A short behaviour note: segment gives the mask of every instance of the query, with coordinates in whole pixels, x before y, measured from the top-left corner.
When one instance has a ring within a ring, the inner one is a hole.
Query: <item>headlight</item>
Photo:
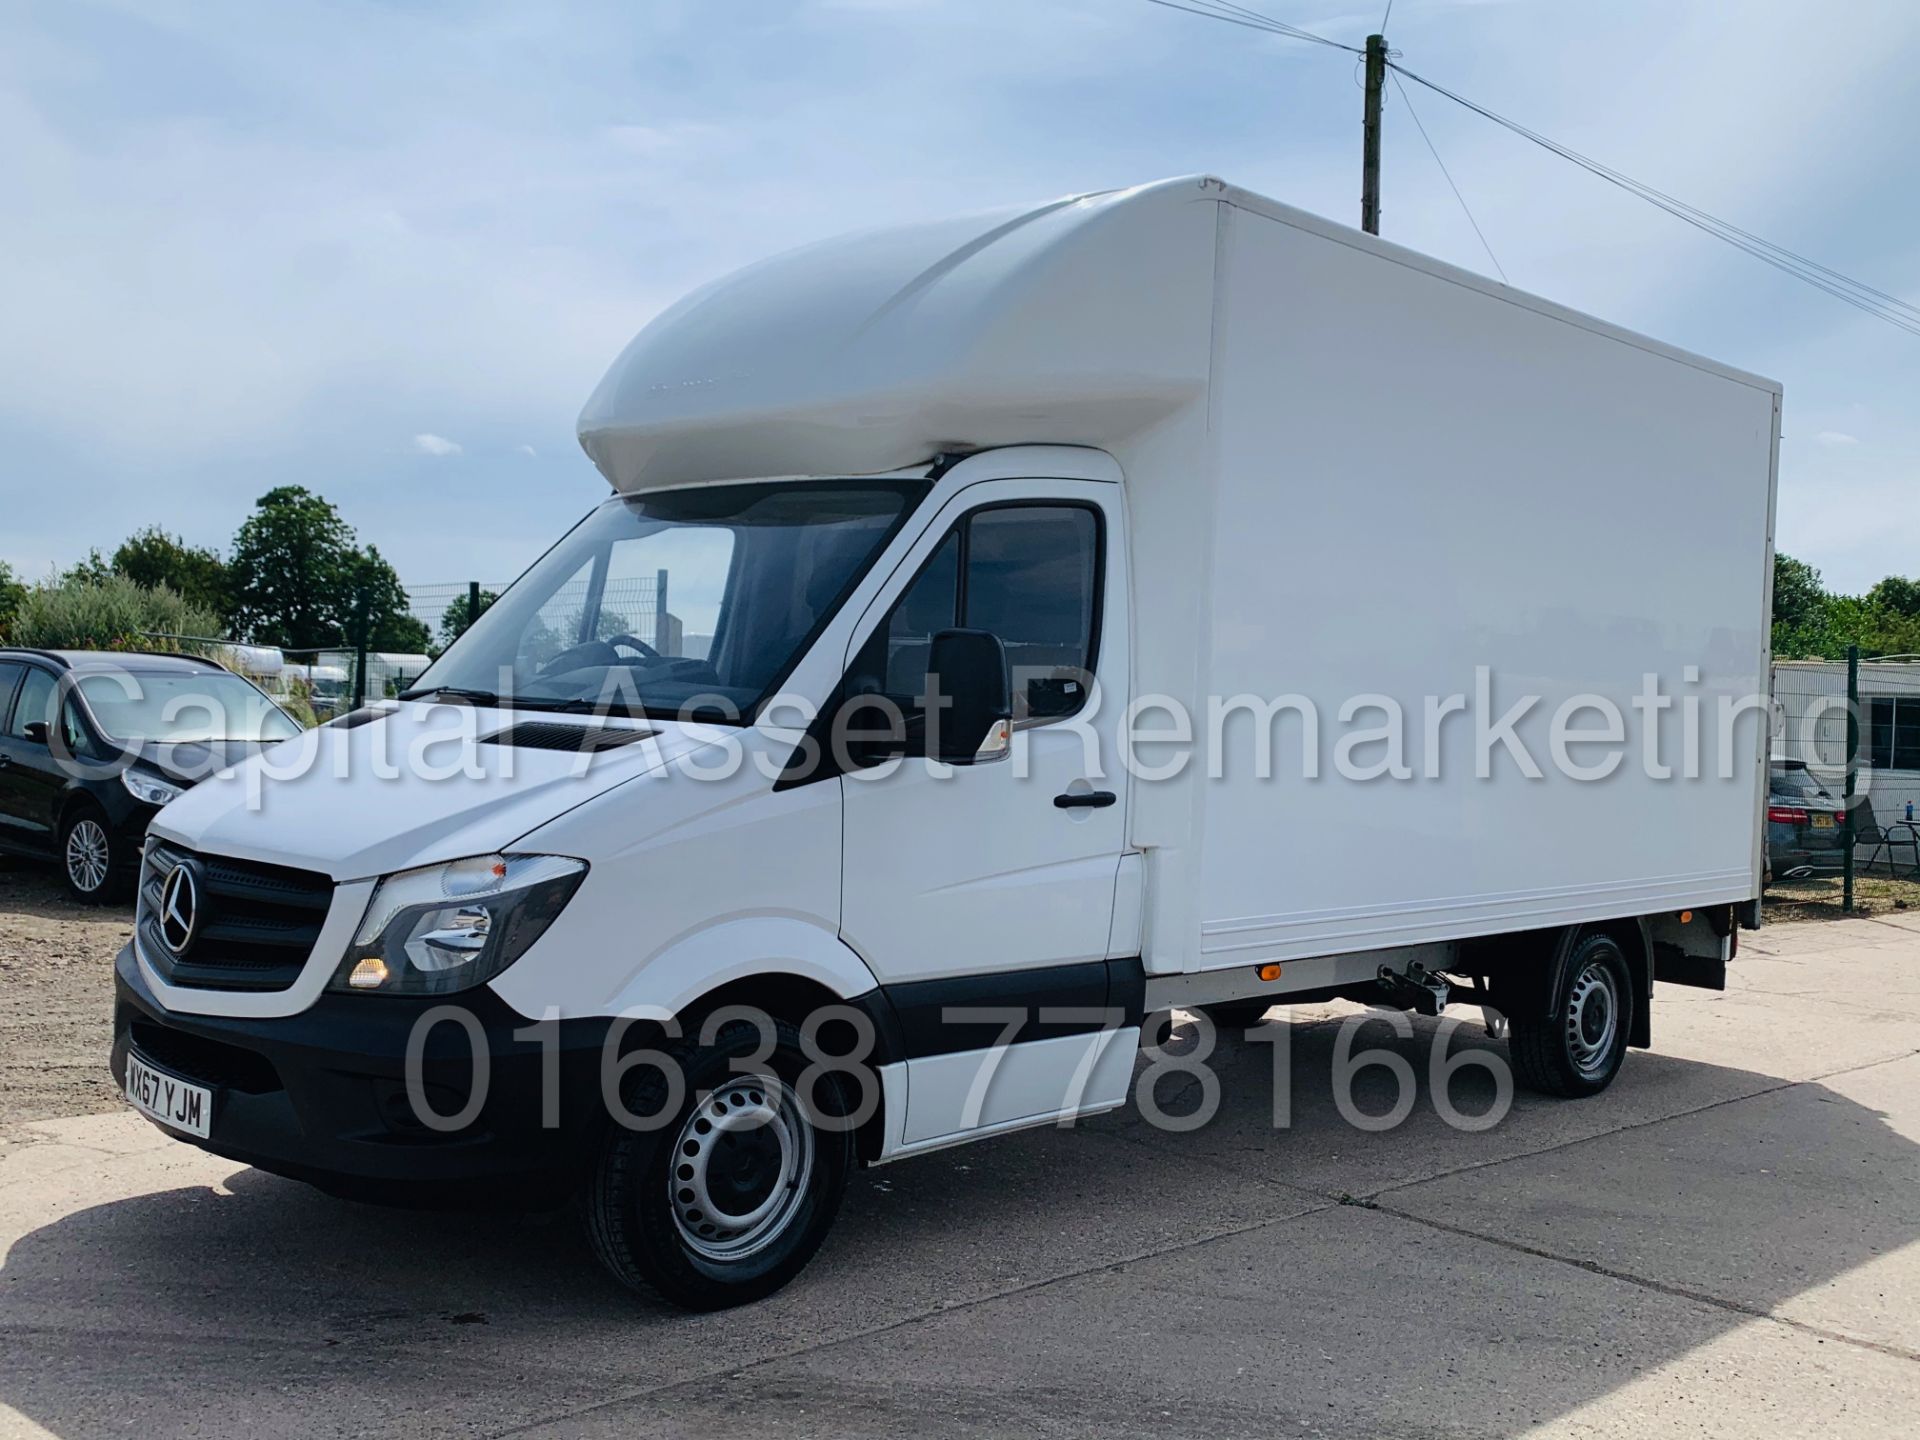
[[[588,868],[583,860],[543,855],[489,855],[396,873],[379,882],[357,935],[330,986],[331,990],[414,995],[441,994],[473,988],[503,971],[539,937],[572,896]]]
[[[183,793],[186,787],[170,781],[152,772],[130,767],[121,772],[120,778],[124,786],[136,799],[149,804],[163,806]]]

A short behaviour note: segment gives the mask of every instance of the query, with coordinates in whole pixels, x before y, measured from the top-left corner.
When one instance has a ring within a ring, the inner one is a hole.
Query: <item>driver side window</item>
[[[930,640],[941,630],[955,627],[988,630],[1001,640],[1012,673],[1015,723],[1043,723],[1075,714],[1085,702],[1097,649],[1102,532],[1097,511],[1086,505],[1012,504],[982,508],[965,516],[955,526],[857,654],[848,675],[849,695],[883,695],[910,714],[925,696]]]
[[[46,743],[45,737],[51,733],[57,684],[53,675],[35,666],[28,666],[12,717],[11,734],[17,738],[28,738],[28,728],[36,723],[49,728],[40,732],[40,743]]]
[[[850,676],[850,693],[885,696],[904,711],[917,707],[925,692],[929,651],[934,634],[957,625],[960,537],[958,530],[949,534],[859,653]]]

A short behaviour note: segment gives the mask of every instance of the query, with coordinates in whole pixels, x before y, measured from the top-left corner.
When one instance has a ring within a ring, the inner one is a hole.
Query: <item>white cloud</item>
[[[534,446],[525,443],[515,446],[515,453],[519,454],[528,458],[537,458],[538,453]]]
[[[414,448],[420,453],[437,457],[444,457],[462,454],[463,448],[459,443],[433,433],[420,433],[413,437]]]
[[[1819,432],[1815,437],[1816,443],[1828,447],[1845,447],[1859,445],[1858,437],[1848,433],[1830,430]]]

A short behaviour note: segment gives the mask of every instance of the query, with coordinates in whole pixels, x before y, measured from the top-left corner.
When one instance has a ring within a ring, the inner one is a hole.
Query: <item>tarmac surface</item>
[[[756,1307],[696,1318],[648,1305],[605,1279],[566,1219],[394,1213],[345,1203],[172,1142],[126,1112],[0,1126],[0,1436],[467,1435],[727,1437],[1006,1434],[1136,1436],[1912,1436],[1920,1410],[1920,914],[1775,926],[1746,938],[1726,995],[1658,987],[1652,1052],[1634,1052],[1611,1092],[1580,1103],[1518,1095],[1500,1123],[1478,1132],[1443,1121],[1430,1080],[1439,1021],[1415,1020],[1410,1038],[1371,1020],[1356,1045],[1403,1054],[1419,1081],[1405,1121],[1375,1133],[1348,1123],[1333,1077],[1346,1006],[1296,1011],[1277,1039],[1223,1039],[1207,1063],[1220,1080],[1219,1115],[1184,1133],[1154,1128],[1134,1107],[1066,1131],[1040,1130],[857,1174],[828,1247],[791,1288]],[[1498,1098],[1487,1067],[1468,1061],[1438,1097],[1468,1118]],[[1345,1109],[1364,1118],[1393,1108],[1397,1081],[1377,1064],[1358,1073]],[[1451,1053],[1504,1053],[1462,1009]],[[1201,1096],[1193,1080],[1164,1076],[1158,1095],[1176,1113]]]

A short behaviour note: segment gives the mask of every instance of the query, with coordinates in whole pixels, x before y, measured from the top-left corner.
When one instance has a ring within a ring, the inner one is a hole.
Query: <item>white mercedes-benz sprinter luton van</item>
[[[1204,177],[820,243],[723,278],[658,316],[616,361],[580,416],[581,443],[613,488],[403,694],[335,720],[181,796],[152,823],[133,938],[119,958],[114,1070],[131,1101],[163,1128],[210,1151],[349,1195],[456,1202],[582,1198],[595,1248],[618,1277],[692,1307],[738,1304],[786,1283],[823,1241],[851,1169],[1125,1103],[1149,1017],[1176,1007],[1244,1026],[1278,1002],[1343,997],[1430,1013],[1461,999],[1503,1015],[1519,1081],[1561,1096],[1593,1095],[1650,1036],[1654,976],[1720,986],[1741,925],[1758,923],[1778,387]]]

